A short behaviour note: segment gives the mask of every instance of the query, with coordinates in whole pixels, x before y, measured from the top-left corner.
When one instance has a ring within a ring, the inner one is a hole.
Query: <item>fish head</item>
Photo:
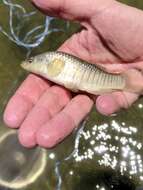
[[[41,76],[45,75],[47,72],[47,68],[49,64],[50,66],[50,60],[48,58],[41,54],[42,55],[36,55],[38,56],[31,57],[27,59],[21,63],[21,67],[30,72],[37,74]]]
[[[48,79],[52,79],[53,77],[57,77],[62,71],[63,70],[65,65],[65,61],[60,57],[49,54],[51,53],[48,53],[44,54],[38,55],[34,57],[32,57],[22,62],[21,66],[26,70],[33,73],[37,74]]]

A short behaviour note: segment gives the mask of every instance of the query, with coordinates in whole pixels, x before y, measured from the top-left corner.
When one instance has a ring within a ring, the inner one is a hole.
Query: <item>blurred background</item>
[[[9,99],[27,75],[25,71],[21,69],[20,64],[27,56],[41,53],[46,51],[55,50],[68,38],[75,32],[79,31],[80,27],[77,23],[68,22],[58,19],[50,18],[43,15],[34,8],[28,0],[1,0],[0,3],[0,190],[11,189],[40,190],[38,189],[53,190],[53,189],[60,190],[119,190],[123,189],[130,190],[142,190],[143,188],[143,109],[143,99],[138,100],[129,110],[123,111],[110,117],[106,117],[101,115],[94,109],[91,113],[87,121],[82,124],[80,129],[74,133],[55,148],[50,150],[35,148],[30,150],[22,147],[18,142],[16,132],[7,128],[4,124],[2,120],[3,111]],[[138,8],[143,9],[143,0],[122,0],[122,2]]]

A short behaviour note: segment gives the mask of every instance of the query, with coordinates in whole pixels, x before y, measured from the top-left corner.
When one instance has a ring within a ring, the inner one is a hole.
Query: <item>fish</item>
[[[26,60],[22,62],[21,66],[26,70],[33,73],[37,74],[55,83],[65,87],[66,88],[74,92],[86,92],[91,94],[98,95],[115,91],[123,91],[126,87],[126,82],[127,84],[126,78],[124,75],[120,74],[114,74],[106,72],[103,68],[98,65],[100,64],[92,64],[75,56],[59,51],[51,51],[53,52],[48,52],[37,55]]]

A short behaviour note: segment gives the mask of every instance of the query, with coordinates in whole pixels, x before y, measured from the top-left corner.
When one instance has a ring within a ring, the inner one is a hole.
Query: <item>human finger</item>
[[[49,121],[44,125],[37,131],[37,144],[38,144],[43,147],[50,148],[54,146],[58,143],[60,142],[66,137],[74,130],[90,111],[93,105],[93,102],[88,96],[84,95],[77,95],[77,96],[73,98],[65,108]]]
[[[4,121],[9,127],[14,128],[18,128],[21,124],[29,112],[38,100],[39,98],[43,93],[50,86],[49,82],[48,82],[41,78],[35,75],[31,74],[25,79],[25,80],[19,88],[14,95],[10,100],[5,110],[4,115]]]
[[[112,92],[114,93],[99,96],[98,98],[97,96],[96,103],[96,107],[99,112],[104,115],[110,115],[118,111],[122,108],[126,109],[128,108],[138,99],[139,95],[137,94],[126,92]]]
[[[36,133],[39,128],[47,122],[63,108],[69,101],[71,97],[69,92],[65,89],[61,87],[57,86],[53,86],[47,90],[41,97],[37,103],[28,115],[22,124],[19,130],[19,139],[22,145],[26,147],[32,147],[36,145]]]
[[[92,15],[102,10],[114,1],[112,0],[102,0],[98,1],[90,0],[86,1],[80,0],[76,1],[78,0],[32,0],[33,4],[43,12],[48,15],[61,17],[62,18],[70,20],[85,20],[91,17],[91,15]],[[93,5],[94,6],[89,6],[89,5]]]

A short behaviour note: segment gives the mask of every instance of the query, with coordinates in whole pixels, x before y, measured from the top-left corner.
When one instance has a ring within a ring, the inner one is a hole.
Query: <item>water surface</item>
[[[143,99],[141,98],[128,110],[124,110],[111,117],[106,117],[101,115],[94,109],[85,123],[81,125],[84,127],[77,131],[54,149],[50,150],[46,150],[46,165],[39,177],[35,179],[34,183],[22,188],[30,190],[46,189],[47,190],[55,189],[68,190],[112,190],[110,189],[118,190],[122,189],[131,190],[143,189],[143,132]],[[4,134],[9,134],[10,130],[2,123],[2,116],[4,108],[8,100],[26,76],[26,74],[20,67],[20,62],[26,57],[27,51],[26,49],[18,46],[11,41],[0,32],[0,115],[0,134],[2,138]],[[0,177],[4,180],[12,180],[12,172],[19,184],[23,182],[19,181],[21,175],[26,176],[32,179],[30,160],[28,162],[26,168],[23,159],[30,159],[21,155],[32,155],[31,161],[36,168],[35,174],[38,170],[39,166],[35,160],[35,153],[39,159],[42,155],[40,151],[24,149],[20,146],[15,135],[8,138],[4,141],[6,148],[2,149],[0,140],[0,162],[5,163],[6,167],[0,170]],[[53,20],[51,23],[50,28],[57,28],[60,30],[50,34],[41,45],[32,51],[33,55],[43,52],[56,49],[73,33],[79,29],[78,25],[71,23],[67,28],[67,23],[60,20]],[[8,9],[2,4],[0,4],[0,24],[7,32],[9,29],[8,20],[9,22]],[[31,25],[30,22],[25,26],[20,34],[22,36],[32,27],[33,27],[38,23],[43,25],[45,18],[40,12],[36,16],[31,19]],[[139,8],[143,8],[143,4],[142,0],[125,0],[123,2]],[[29,1],[14,1],[22,3],[28,10],[36,10],[30,5]],[[12,155],[17,162],[11,162]],[[7,159],[2,155],[8,154]],[[39,162],[40,166],[42,167],[40,160]],[[18,153],[14,153],[14,147],[16,152]],[[5,190],[4,186],[1,187]]]

